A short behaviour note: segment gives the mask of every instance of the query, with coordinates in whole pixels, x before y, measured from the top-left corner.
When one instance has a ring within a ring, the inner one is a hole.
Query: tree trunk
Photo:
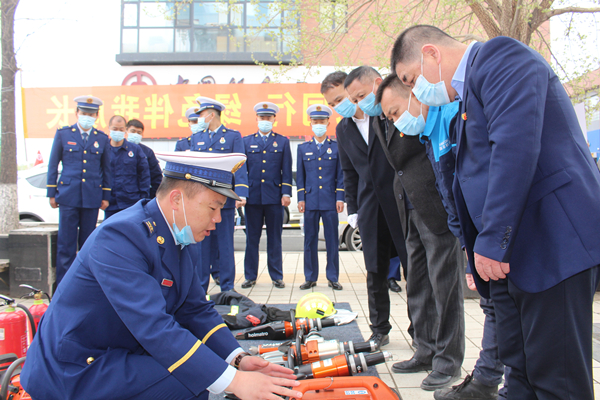
[[[0,233],[7,233],[19,226],[17,191],[16,125],[15,120],[15,77],[17,70],[14,48],[14,16],[19,0],[1,0],[0,4],[1,20],[2,62],[1,74],[2,78],[1,109],[1,139],[0,144],[1,148],[0,161]]]

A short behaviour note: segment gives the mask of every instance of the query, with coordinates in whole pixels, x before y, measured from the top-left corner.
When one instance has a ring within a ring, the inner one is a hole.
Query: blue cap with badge
[[[307,108],[306,112],[310,119],[325,119],[329,118],[332,114],[332,110],[327,106],[322,104],[313,104]]]
[[[99,107],[103,105],[103,101],[95,96],[79,96],[73,99],[77,104],[78,108],[85,112],[90,112],[94,113],[99,111]]]
[[[196,182],[203,184],[212,190],[225,196],[237,200],[241,200],[234,191],[233,182],[234,173],[246,162],[246,155],[239,153],[220,153],[216,154],[200,152],[154,152],[157,158],[166,162],[166,166],[163,170],[164,176],[171,178]]]
[[[255,111],[257,115],[275,115],[280,111],[279,107],[275,104],[271,102],[260,102],[254,106],[254,111]]]
[[[188,108],[185,113],[185,117],[189,120],[196,120],[199,118],[200,108],[198,107],[190,107],[192,108]]]
[[[226,106],[220,102],[217,101],[213,99],[206,97],[199,97],[195,99],[197,100],[196,101],[199,105],[199,109],[198,113],[204,110],[205,109],[215,109],[221,111],[225,110]]]

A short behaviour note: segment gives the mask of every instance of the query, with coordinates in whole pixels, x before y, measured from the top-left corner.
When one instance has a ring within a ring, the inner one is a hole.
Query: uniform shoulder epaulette
[[[151,237],[155,232],[156,223],[154,222],[152,218],[150,218],[143,220],[143,224],[147,230],[148,232],[148,237]]]
[[[67,125],[66,126],[62,126],[62,127],[58,129],[60,130],[67,129],[71,129],[71,126]]]
[[[107,137],[109,136],[104,132],[96,129],[94,132],[95,133],[103,135]]]

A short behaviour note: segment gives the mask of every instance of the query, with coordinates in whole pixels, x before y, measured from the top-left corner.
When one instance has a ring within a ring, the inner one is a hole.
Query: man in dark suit
[[[600,173],[594,164],[581,131],[572,105],[558,78],[543,57],[518,41],[502,36],[483,43],[461,44],[437,28],[429,26],[414,26],[399,35],[392,51],[392,67],[405,84],[411,86],[418,99],[425,104],[438,105],[457,99],[461,102],[457,127],[457,149],[454,193],[465,246],[479,292],[493,299],[496,312],[500,359],[512,369],[508,382],[510,399],[593,399],[592,354],[592,301],[598,282],[598,265],[600,261],[600,233],[597,228],[600,221]]]
[[[373,333],[370,339],[376,341],[379,347],[389,343],[388,333],[392,329],[389,321],[390,301],[387,280],[390,259],[395,251],[400,257],[402,264],[406,265],[406,250],[400,227],[400,222],[394,198],[392,186],[394,171],[386,161],[380,144],[373,129],[373,125],[381,123],[380,118],[367,115],[350,100],[344,88],[346,78],[359,76],[358,71],[347,75],[340,71],[329,74],[322,83],[321,91],[328,103],[332,107],[345,118],[337,125],[336,132],[339,153],[344,177],[345,199],[348,208],[349,222],[356,217],[360,229],[367,276],[367,284],[369,303],[369,316]],[[360,67],[360,73],[379,74],[370,67]]]
[[[426,150],[426,145],[421,142],[418,132],[425,127],[426,110],[422,110],[420,129],[409,123],[400,133],[392,122],[398,121],[401,114],[405,120],[404,109],[399,104],[396,86],[403,90],[403,84],[392,75],[377,84],[377,103],[385,106],[384,112],[391,120],[385,130],[376,127],[375,131],[389,162],[396,172],[400,184],[394,187],[408,253],[407,299],[414,328],[414,338],[417,350],[411,359],[394,364],[392,370],[397,373],[410,373],[428,370],[433,371],[420,383],[423,390],[435,390],[447,386],[459,377],[464,356],[464,314],[462,283],[464,260],[460,251],[460,243],[448,226],[449,214],[454,215],[453,208],[446,208],[448,199],[443,197],[442,182],[438,163],[435,172]],[[449,124],[445,123],[443,127],[447,133]],[[386,102],[381,100],[384,93]]]

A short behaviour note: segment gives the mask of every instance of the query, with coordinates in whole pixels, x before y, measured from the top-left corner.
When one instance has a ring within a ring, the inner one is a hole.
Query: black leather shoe
[[[389,336],[385,334],[380,333],[376,333],[374,332],[369,338],[367,341],[374,341],[377,349],[388,344],[389,344]]]
[[[256,280],[251,280],[247,279],[242,283],[241,288],[248,288],[252,287],[256,284]]]
[[[396,373],[411,373],[429,370],[433,369],[431,363],[422,363],[414,358],[393,364],[392,371]]]
[[[392,278],[391,278],[389,279],[388,280],[388,287],[390,291],[398,293],[402,291],[402,290],[401,286],[399,286],[396,280]]]
[[[316,286],[316,282],[314,281],[310,281],[308,280],[301,284],[299,288],[302,290],[306,290]]]
[[[434,394],[434,399],[439,400],[498,400],[498,386],[487,386],[475,379],[472,374],[467,376],[461,384],[438,390]]]
[[[444,374],[437,371],[432,371],[422,382],[420,386],[422,390],[431,391],[444,388],[448,386],[455,381],[460,377],[459,375],[455,376],[449,375]]]
[[[275,286],[277,288],[285,288],[285,284],[283,280],[279,279],[281,280],[273,280],[272,282],[274,287]]]
[[[220,286],[220,277],[218,276],[214,277],[213,278],[213,279],[216,285]]]
[[[343,290],[343,287],[340,283],[336,281],[337,282],[329,281],[328,279],[328,286],[332,288],[334,289],[332,290]]]

